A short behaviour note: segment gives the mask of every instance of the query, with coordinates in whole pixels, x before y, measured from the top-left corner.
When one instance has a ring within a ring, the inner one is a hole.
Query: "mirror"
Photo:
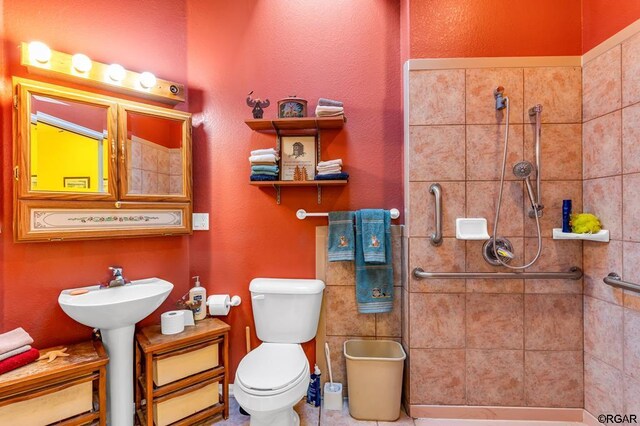
[[[30,157],[29,165],[30,191],[44,191],[82,193],[107,193],[109,186],[109,163],[108,106],[85,103],[66,98],[60,98],[44,94],[30,93],[29,153]]]
[[[127,185],[127,194],[162,195],[184,196],[184,155],[183,136],[184,120],[178,120],[135,112],[127,110],[126,117],[126,151],[128,180]]]
[[[14,216],[15,241],[49,241],[158,235],[182,235],[191,233],[191,117],[188,113],[51,84],[13,77],[14,101],[14,150],[13,163],[15,216]]]

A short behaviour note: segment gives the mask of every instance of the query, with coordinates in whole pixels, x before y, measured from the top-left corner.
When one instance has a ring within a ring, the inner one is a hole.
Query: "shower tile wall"
[[[129,154],[130,158],[128,174],[131,178],[129,191],[134,194],[181,194],[183,178],[182,173],[182,152],[180,148],[168,148],[141,138],[136,137],[127,140]]]
[[[455,240],[455,218],[460,217],[486,217],[492,231],[498,194],[505,125],[504,112],[496,112],[493,91],[496,86],[503,86],[511,101],[510,134],[507,170],[499,233],[512,241],[517,254],[515,265],[531,259],[537,250],[535,222],[527,216],[528,200],[523,183],[511,174],[512,165],[519,161],[534,159],[534,127],[528,115],[528,109],[538,103],[542,104],[542,200],[546,210],[541,221],[544,247],[542,256],[530,271],[563,271],[574,265],[582,267],[582,246],[580,242],[551,240],[551,228],[561,226],[562,199],[572,199],[575,211],[582,209],[582,148],[581,69],[577,67],[456,69],[410,71],[409,100],[408,177],[406,197],[409,271],[419,266],[428,271],[505,271],[486,264],[481,255],[482,242]],[[582,281],[545,280],[416,280],[410,275],[403,290],[404,305],[402,342],[409,355],[408,374],[404,398],[407,405],[482,405],[568,407],[583,407],[583,314]],[[443,191],[443,245],[434,248],[429,241],[433,226],[434,204],[428,186],[435,182],[441,183]]]
[[[584,296],[585,408],[595,416],[602,413],[640,413],[640,298],[637,294],[609,287],[601,281],[610,272],[621,274],[625,280],[640,282],[640,69],[640,34],[637,34],[583,65],[583,108],[584,114],[583,135],[584,210],[599,215],[605,228],[610,230],[612,241],[608,244],[584,242],[585,287]]]
[[[343,342],[349,339],[384,339],[400,341],[401,333],[401,320],[402,298],[401,286],[402,276],[402,235],[403,227],[398,225],[391,225],[394,280],[394,307],[392,313],[378,314],[359,314],[357,309],[355,293],[355,271],[353,262],[328,262],[325,255],[326,250],[328,226],[316,228],[316,253],[323,254],[322,259],[318,259],[318,265],[324,269],[323,274],[326,285],[323,304],[323,313],[320,322],[318,336],[324,336],[319,339],[328,342],[330,347],[334,382],[343,383],[345,397],[347,393],[346,366],[343,351]],[[323,342],[317,350],[317,361],[322,371],[325,372]],[[322,374],[323,383],[328,381],[328,374]]]

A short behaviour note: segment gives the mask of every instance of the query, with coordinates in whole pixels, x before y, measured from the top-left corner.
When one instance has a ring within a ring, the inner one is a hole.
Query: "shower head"
[[[519,178],[522,179],[527,179],[533,171],[533,167],[531,163],[527,161],[521,161],[514,165],[513,170],[514,175]]]
[[[524,180],[527,188],[527,192],[531,203],[531,207],[533,211],[536,211],[536,204],[532,186],[530,176],[533,170],[533,166],[530,162],[526,161],[521,161],[514,165],[513,170],[514,175],[519,178]]]

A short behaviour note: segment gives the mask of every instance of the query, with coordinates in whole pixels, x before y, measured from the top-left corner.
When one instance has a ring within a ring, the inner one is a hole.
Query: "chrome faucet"
[[[126,281],[122,274],[123,272],[123,268],[118,266],[110,266],[108,269],[112,271],[112,275],[103,286],[102,284],[101,287],[105,288],[116,287],[125,285]]]

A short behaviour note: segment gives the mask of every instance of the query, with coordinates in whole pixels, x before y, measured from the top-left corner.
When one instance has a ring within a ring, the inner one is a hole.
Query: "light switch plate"
[[[193,229],[194,231],[199,230],[209,230],[209,214],[207,213],[193,213],[192,216]]]

